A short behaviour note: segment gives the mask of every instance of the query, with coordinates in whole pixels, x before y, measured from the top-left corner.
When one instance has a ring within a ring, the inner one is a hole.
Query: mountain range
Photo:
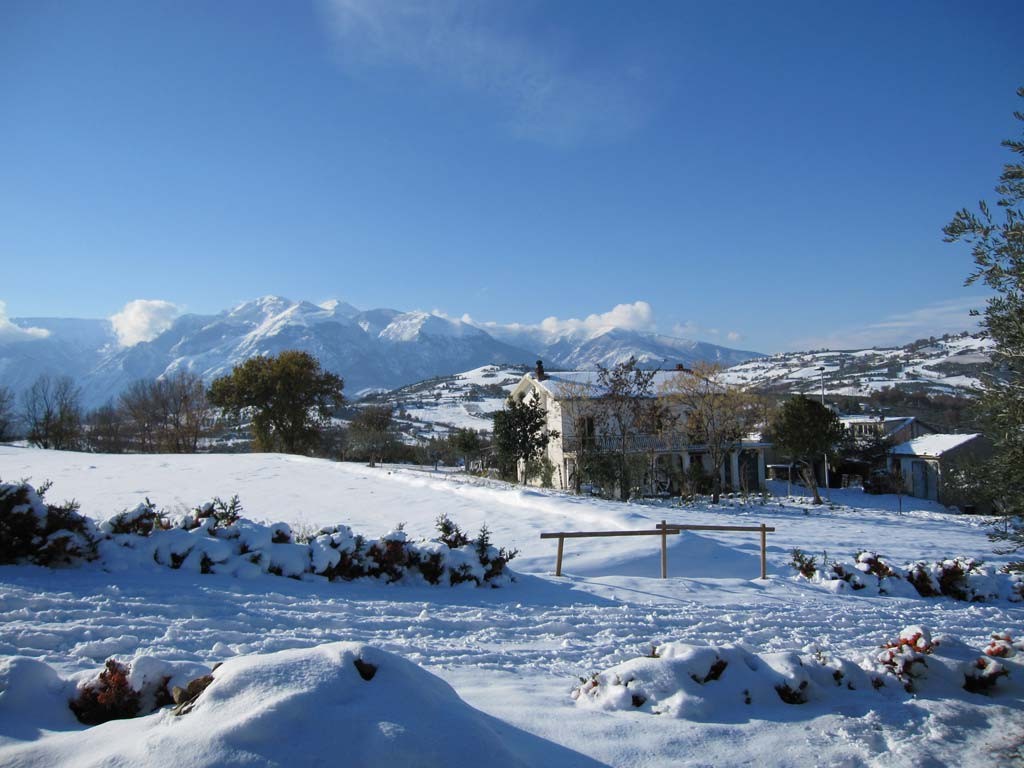
[[[485,327],[423,311],[404,312],[386,308],[363,311],[338,299],[317,304],[268,295],[213,315],[185,314],[175,319],[168,328],[151,340],[123,347],[110,320],[50,318],[11,318],[12,325],[46,331],[13,339],[0,336],[0,384],[20,393],[42,374],[71,376],[82,389],[83,401],[89,408],[104,403],[138,379],[153,379],[182,369],[192,371],[210,381],[251,356],[276,354],[287,349],[300,349],[317,356],[323,367],[343,376],[349,397],[371,390],[391,389],[422,380],[495,363],[530,364],[541,358],[550,369],[590,369],[636,357],[643,365],[657,368],[712,360],[727,367],[762,355],[650,332],[613,327],[553,331],[518,325]]]

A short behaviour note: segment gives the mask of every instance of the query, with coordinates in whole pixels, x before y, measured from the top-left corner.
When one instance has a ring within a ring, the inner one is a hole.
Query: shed
[[[983,435],[976,433],[964,434],[930,434],[921,436],[897,445],[889,451],[889,466],[891,471],[898,471],[901,477],[904,492],[914,497],[933,500],[942,503],[951,503],[946,494],[942,477],[957,462],[969,459],[980,459],[988,454],[989,446]]]

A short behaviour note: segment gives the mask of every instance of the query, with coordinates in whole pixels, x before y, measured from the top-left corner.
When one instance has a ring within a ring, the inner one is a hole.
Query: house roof
[[[592,397],[598,397],[604,394],[599,388],[599,371],[560,371],[556,372],[548,372],[545,378],[538,382],[534,373],[529,373],[525,376],[546,390],[556,399],[560,399],[584,393]],[[682,372],[675,370],[655,371],[651,385],[652,394],[657,395],[662,387],[677,377]]]
[[[944,453],[960,446],[980,436],[978,432],[968,434],[935,434],[925,435],[900,444],[891,449],[890,453],[896,455],[905,455],[939,457]]]
[[[894,416],[880,417],[876,415],[866,414],[856,414],[852,415],[843,415],[839,417],[840,422],[844,424],[865,423],[874,423],[893,424],[899,422],[907,422],[914,421],[916,417]]]

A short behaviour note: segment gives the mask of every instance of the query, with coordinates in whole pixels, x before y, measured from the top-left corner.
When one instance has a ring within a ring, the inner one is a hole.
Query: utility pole
[[[829,465],[828,460],[827,453],[823,455],[824,461],[824,476],[826,495],[830,501]],[[824,377],[826,368],[823,366],[819,366],[816,370],[820,373],[821,381],[821,405],[825,408],[825,382]]]

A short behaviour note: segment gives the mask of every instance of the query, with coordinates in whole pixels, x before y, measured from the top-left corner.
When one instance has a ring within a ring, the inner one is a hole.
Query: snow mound
[[[468,756],[486,756],[488,766],[527,766],[516,754],[520,745],[505,741],[515,731],[502,726],[463,702],[448,684],[422,668],[391,653],[356,643],[339,642],[320,646],[231,659],[215,670],[213,682],[199,697],[192,711],[179,717],[165,709],[147,717],[115,721],[48,740],[0,750],[0,763],[33,766],[72,764],[80,766],[122,765],[177,766],[303,765],[444,766],[465,765]]]
[[[1009,633],[995,634],[991,648],[982,653],[952,638],[931,639],[929,631],[914,625],[901,631],[898,640],[857,662],[824,654],[791,651],[757,654],[739,644],[710,646],[671,642],[652,648],[650,655],[630,660],[584,679],[571,693],[577,705],[591,709],[637,711],[700,722],[719,723],[742,723],[753,719],[790,720],[801,717],[800,710],[808,718],[840,708],[845,712],[872,711],[885,699],[914,695],[937,699],[959,699],[989,696],[1020,706],[1024,687],[1017,679],[1023,670],[1013,657],[1017,652]]]

